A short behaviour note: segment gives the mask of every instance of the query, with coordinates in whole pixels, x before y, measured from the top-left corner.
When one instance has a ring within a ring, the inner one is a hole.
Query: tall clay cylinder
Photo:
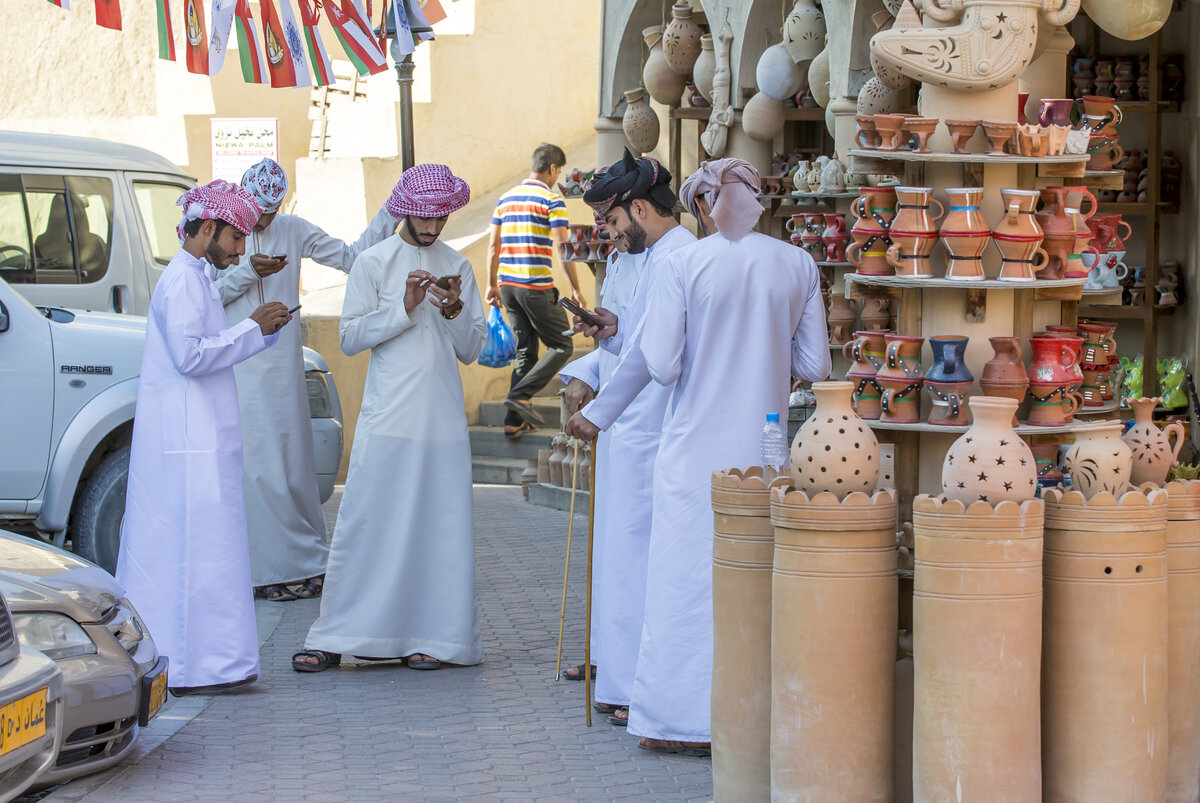
[[[1157,489],[1124,493],[1119,500],[1105,491],[1086,501],[1079,491],[1046,490],[1044,637],[1042,683],[1043,706],[1043,761],[1045,801],[1164,800],[1166,788],[1168,752],[1167,693],[1167,563],[1166,552],[1167,492]]]
[[[1176,480],[1165,485],[1168,495],[1168,516],[1166,538],[1168,581],[1168,780],[1166,800],[1170,803],[1194,802],[1200,799],[1200,480]]]
[[[815,800],[892,801],[893,793],[894,696],[897,634],[896,498],[893,490],[881,490],[871,495],[856,491],[840,501],[829,491],[813,495],[775,486],[771,492],[771,516],[775,527],[772,644],[771,794],[775,800]]]
[[[712,473],[712,504],[714,515],[713,575],[714,657],[711,700],[713,785],[716,801],[767,801],[770,795],[771,607],[774,530],[770,516],[770,497],[761,466],[743,470],[729,469]]]
[[[1002,502],[994,506],[980,500],[970,505],[922,495],[913,500],[913,521],[915,538],[913,800],[923,803],[951,801],[1037,801],[1041,799],[1039,686],[1042,612],[1042,535],[1044,506],[1040,500]]]

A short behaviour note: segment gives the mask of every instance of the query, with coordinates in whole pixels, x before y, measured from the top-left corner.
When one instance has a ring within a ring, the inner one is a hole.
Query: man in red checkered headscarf
[[[398,234],[360,254],[348,279],[340,329],[342,348],[348,355],[371,349],[363,401],[355,433],[345,490],[331,546],[319,617],[309,630],[304,649],[293,657],[293,669],[312,673],[340,663],[342,654],[401,660],[414,669],[437,669],[442,663],[477,664],[483,657],[475,603],[474,542],[470,449],[458,363],[474,363],[484,346],[485,332],[483,308],[471,264],[439,238],[448,216],[469,202],[470,188],[444,165],[424,164],[405,170],[386,207],[402,223]]]
[[[280,329],[291,319],[286,306],[278,301],[264,302],[243,319],[229,326],[209,271],[223,271],[245,251],[245,239],[262,212],[250,194],[237,185],[216,181],[187,191],[178,201],[184,212],[178,230],[182,247],[165,269],[153,293],[149,309],[129,465],[126,505],[116,574],[152,632],[160,652],[169,658],[169,685],[174,694],[214,693],[253,682],[260,671],[242,490],[242,439],[233,366],[275,344]]]

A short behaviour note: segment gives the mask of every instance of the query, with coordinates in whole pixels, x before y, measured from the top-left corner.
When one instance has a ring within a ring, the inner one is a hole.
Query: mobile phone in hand
[[[444,290],[450,290],[451,286],[450,281],[452,279],[460,279],[461,274],[449,274],[440,277],[433,283]]]
[[[571,299],[562,296],[558,303],[574,315],[579,317],[583,322],[589,326],[598,328],[602,328],[606,324],[590,312],[582,308]]]
[[[299,304],[294,307],[288,310],[288,315],[292,315],[296,312],[301,308],[301,304]]]
[[[287,256],[287,252],[272,254],[270,258],[274,260],[286,260]]]

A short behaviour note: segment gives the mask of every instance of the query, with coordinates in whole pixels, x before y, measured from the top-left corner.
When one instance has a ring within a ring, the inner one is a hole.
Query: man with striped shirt
[[[530,400],[553,378],[570,357],[573,350],[567,317],[559,302],[551,271],[557,249],[569,239],[568,216],[563,199],[553,189],[566,161],[565,153],[557,145],[541,144],[533,152],[530,177],[501,196],[491,223],[488,252],[489,272],[486,302],[507,309],[518,347],[506,405],[505,435],[515,440],[544,422]],[[587,306],[573,262],[562,263],[573,289],[572,297],[582,308]],[[547,347],[539,360],[539,340]]]

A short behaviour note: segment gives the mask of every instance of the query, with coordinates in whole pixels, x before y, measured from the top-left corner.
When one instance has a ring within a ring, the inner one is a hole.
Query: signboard
[[[239,182],[245,170],[265,157],[279,161],[278,118],[211,118],[211,131],[212,179],[222,179],[235,183]]]

